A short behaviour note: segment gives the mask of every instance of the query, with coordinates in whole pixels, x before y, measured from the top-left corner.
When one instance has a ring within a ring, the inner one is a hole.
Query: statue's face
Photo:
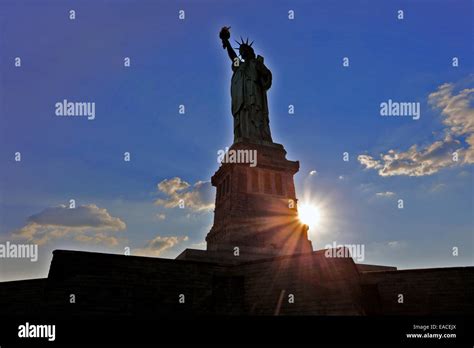
[[[240,46],[239,51],[240,54],[243,59],[246,60],[250,59],[254,57],[254,53],[252,48],[249,46],[244,44]]]

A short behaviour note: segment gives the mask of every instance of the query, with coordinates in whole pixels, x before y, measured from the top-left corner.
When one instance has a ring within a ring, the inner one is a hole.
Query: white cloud
[[[450,132],[455,135],[462,135],[467,134],[472,135],[474,132],[474,109],[470,104],[474,99],[474,88],[461,90],[458,94],[453,95],[454,85],[449,83],[441,85],[436,92],[430,94],[428,99],[429,103],[440,110],[444,116],[443,123],[444,124],[449,127]]]
[[[119,244],[120,240],[116,237],[112,235],[106,235],[108,234],[101,232],[99,232],[91,235],[85,234],[87,233],[82,234],[78,234],[73,238],[77,241],[84,242],[82,243],[97,244],[102,244],[110,246],[115,246]]]
[[[380,176],[393,176],[397,175],[418,176],[431,175],[445,168],[470,164],[474,163],[474,108],[470,105],[474,98],[474,88],[461,90],[458,94],[454,94],[454,84],[443,84],[434,92],[429,95],[428,102],[436,109],[441,110],[442,122],[445,126],[443,139],[435,141],[428,145],[421,148],[415,144],[405,151],[390,150],[384,154],[380,154],[380,160],[368,155],[359,155],[358,160],[365,168],[377,170]],[[458,161],[453,160],[453,152],[457,152]]]
[[[387,192],[380,192],[376,193],[376,196],[379,197],[385,198],[394,196],[395,194],[396,193],[389,191],[385,191]]]
[[[377,169],[382,168],[382,165],[377,160],[373,159],[373,157],[366,155],[359,155],[358,158],[359,162],[367,168],[370,169]]]
[[[189,239],[187,236],[182,237],[174,236],[166,236],[164,237],[160,236],[156,236],[155,238],[147,242],[144,248],[134,249],[134,254],[136,255],[157,257],[161,255],[165,251],[172,248],[178,244]]]
[[[389,247],[393,248],[397,248],[403,245],[402,244],[400,241],[399,241],[389,241],[388,244]]]
[[[365,193],[372,191],[375,189],[375,185],[372,183],[360,183],[357,188],[362,192]]]
[[[169,195],[171,195],[177,192],[177,191],[181,191],[188,188],[191,185],[180,178],[179,177],[175,177],[171,179],[166,179],[160,182],[157,186],[159,191],[163,192]]]
[[[69,208],[64,205],[49,207],[39,213],[29,217],[25,226],[13,232],[12,237],[41,245],[55,239],[59,239],[65,237],[71,237],[78,241],[88,243],[112,245],[116,245],[120,242],[118,238],[107,233],[126,229],[126,224],[119,218],[111,216],[106,209],[91,204],[79,206],[75,208]]]
[[[164,220],[166,219],[166,215],[162,213],[159,213],[155,215],[156,219],[160,220]]]
[[[162,199],[162,198],[156,200],[154,204],[168,208],[174,208],[179,206],[181,200],[183,201],[184,207],[190,209],[191,211],[198,212],[211,211],[214,207],[214,199],[212,187],[210,182],[198,181],[193,186],[177,177],[164,180],[158,184],[158,190],[167,195],[167,198]]]
[[[206,250],[207,243],[204,240],[203,242],[192,244],[188,247],[191,249],[195,249]]]
[[[91,204],[89,205],[82,205],[75,208],[69,208],[65,205],[61,205],[53,207],[49,207],[40,212],[29,217],[27,221],[30,223],[35,223],[41,225],[77,227],[109,228],[119,230],[123,229],[126,227],[125,223],[118,218],[111,216],[106,209],[100,208],[97,205]]]
[[[435,184],[435,185],[431,187],[430,191],[431,193],[435,193],[440,192],[446,189],[447,185],[443,183],[439,183],[441,184]]]

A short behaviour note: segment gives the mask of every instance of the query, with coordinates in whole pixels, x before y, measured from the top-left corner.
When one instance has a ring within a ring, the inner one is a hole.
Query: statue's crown
[[[239,46],[240,47],[235,47],[235,49],[239,49],[239,50],[243,47],[252,47],[254,41],[253,40],[250,44],[248,37],[245,42],[242,37],[240,37],[241,41],[241,42],[236,41],[238,40],[234,40]]]

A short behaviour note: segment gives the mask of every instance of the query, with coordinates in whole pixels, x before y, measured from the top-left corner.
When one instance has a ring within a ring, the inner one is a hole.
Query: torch
[[[228,26],[230,27],[223,26],[221,30],[219,36],[222,41],[224,50],[226,47],[226,40],[227,42],[230,38],[230,33],[229,29],[232,27]]]

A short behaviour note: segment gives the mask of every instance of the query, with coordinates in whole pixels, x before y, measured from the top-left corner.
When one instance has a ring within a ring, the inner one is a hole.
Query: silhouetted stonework
[[[185,317],[199,315],[325,315],[410,314],[474,314],[472,291],[474,280],[474,267],[409,270],[402,271],[384,270],[361,272],[351,258],[327,258],[322,251],[256,260],[241,260],[217,255],[220,261],[205,260],[206,251],[186,251],[187,256],[195,260],[176,260],[58,250],[54,254],[48,278],[42,279],[0,283],[0,302],[3,312],[22,315],[94,316],[100,315],[155,317]],[[70,294],[76,294],[76,304],[69,303]],[[397,303],[399,293],[404,294],[404,304]],[[184,295],[185,303],[180,303],[180,295]],[[295,302],[289,302],[290,294]]]
[[[217,188],[215,205],[214,224],[206,238],[208,251],[232,251],[237,246],[241,251],[251,250],[259,254],[265,253],[269,255],[289,255],[295,253],[312,252],[312,245],[308,238],[306,225],[302,224],[298,218],[296,197],[293,176],[299,171],[299,162],[285,159],[286,152],[281,144],[264,142],[258,143],[246,141],[234,143],[228,152],[256,153],[256,165],[252,166],[247,163],[223,163],[211,180],[213,186]]]

